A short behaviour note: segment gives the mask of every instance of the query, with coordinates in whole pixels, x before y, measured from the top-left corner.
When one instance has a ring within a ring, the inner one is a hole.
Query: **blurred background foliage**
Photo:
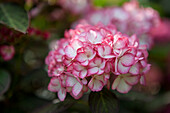
[[[66,29],[69,29],[72,23],[82,16],[79,14],[73,14],[69,11],[64,9],[58,4],[57,5],[57,0],[0,0],[0,3],[9,2],[14,2],[25,8],[29,14],[29,20],[29,27],[36,29],[36,34],[33,35],[20,33],[22,34],[18,37],[16,37],[15,41],[9,42],[5,42],[5,44],[11,44],[15,46],[15,54],[13,59],[9,61],[5,61],[0,57],[0,91],[1,89],[0,98],[0,113],[90,113],[90,109],[88,105],[88,93],[83,96],[80,100],[74,100],[69,94],[64,102],[59,102],[55,93],[53,93],[47,90],[47,87],[50,79],[47,74],[47,68],[45,65],[44,60],[47,55],[49,51],[49,43],[53,40],[62,38]],[[133,90],[126,94],[121,94],[113,90],[119,100],[119,109],[120,109],[119,113],[170,113],[170,42],[157,42],[153,48],[149,53],[149,61],[152,65],[152,70],[150,78],[156,81],[147,81],[152,82],[147,87],[139,85],[135,86]],[[157,10],[160,14],[162,18],[170,18],[170,0],[139,0],[140,4],[146,7],[151,7]],[[94,0],[90,2],[95,6],[100,7],[121,6],[125,2],[130,0]],[[49,34],[39,35],[45,32],[50,33],[50,36],[46,36]],[[0,28],[4,28],[4,25],[0,24]],[[12,28],[11,31],[16,32]]]

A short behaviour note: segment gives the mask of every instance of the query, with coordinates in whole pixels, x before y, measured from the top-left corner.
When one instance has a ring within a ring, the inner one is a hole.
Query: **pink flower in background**
[[[65,9],[75,14],[78,14],[88,12],[88,11],[90,8],[90,4],[91,6],[90,1],[91,0],[59,0],[59,4]]]
[[[153,44],[153,37],[150,33],[150,30],[154,27],[156,27],[159,23],[160,19],[159,15],[154,9],[150,8],[146,8],[140,7],[137,1],[136,0],[132,0],[132,1],[126,3],[121,7],[115,7],[103,8],[92,11],[85,15],[83,19],[76,22],[73,25],[77,23],[81,23],[83,24],[88,23],[92,25],[95,25],[99,23],[99,22],[105,24],[103,25],[113,24],[117,27],[118,31],[128,35],[136,34],[139,39],[140,45],[146,44],[149,47],[147,48],[151,48]]]
[[[48,73],[50,77],[52,77],[51,81],[48,88],[49,90],[54,92],[58,92],[58,97],[62,102],[66,96],[66,93],[70,93],[76,100],[82,97],[83,93],[89,90],[94,91],[100,91],[106,86],[109,90],[111,84],[113,91],[115,89],[121,93],[127,93],[131,89],[133,85],[137,84],[139,82],[144,85],[145,81],[145,73],[150,69],[150,64],[147,64],[147,59],[148,55],[147,50],[147,45],[143,45],[139,44],[139,41],[135,34],[130,37],[122,34],[116,30],[115,26],[111,25],[106,26],[102,24],[98,24],[94,26],[86,24],[78,24],[76,28],[65,32],[65,38],[59,40],[52,43],[51,50],[46,58],[46,63],[48,66]],[[116,79],[112,83],[110,80],[111,76]]]
[[[155,27],[151,29],[151,33],[152,37],[153,37],[157,40],[156,41],[160,42],[159,41],[167,42],[165,41],[170,41],[170,31],[169,33],[170,25],[170,20],[168,19],[162,19],[158,25],[158,26]]]
[[[1,45],[3,46],[0,46],[0,54],[2,57],[4,61],[8,61],[12,59],[13,58],[15,53],[15,49],[14,46],[10,45],[12,46],[5,45]]]

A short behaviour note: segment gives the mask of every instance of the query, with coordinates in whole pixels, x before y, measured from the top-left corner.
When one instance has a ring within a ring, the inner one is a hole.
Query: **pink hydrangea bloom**
[[[159,14],[154,9],[150,8],[146,8],[140,7],[137,1],[135,0],[131,0],[131,1],[126,3],[121,7],[113,7],[97,9],[97,10],[89,12],[88,14],[84,16],[84,18],[73,24],[73,26],[77,23],[88,23],[92,25],[95,25],[99,23],[100,22],[104,24],[104,25],[113,24],[116,26],[119,31],[128,35],[136,34],[140,41],[139,41],[141,45],[146,44],[150,49],[153,43],[153,38],[150,33],[150,30],[158,24],[160,20]]]
[[[15,53],[15,49],[14,46],[10,45],[12,46],[5,45],[1,45],[3,46],[0,46],[0,54],[2,57],[4,61],[8,61],[12,59]]]
[[[86,24],[84,25],[79,24],[76,28],[65,32],[65,38],[59,40],[52,43],[51,50],[46,58],[46,63],[48,66],[48,75],[52,78],[49,84],[48,89],[54,92],[58,92],[58,98],[62,101],[66,98],[66,93],[70,93],[75,99],[79,99],[83,94],[85,92],[89,90],[94,91],[101,91],[104,86],[110,89],[110,84],[113,91],[115,89],[121,93],[127,93],[131,89],[133,85],[137,84],[139,82],[144,85],[145,81],[145,77],[144,74],[149,70],[150,66],[147,62],[148,53],[147,52],[147,45],[140,45],[138,39],[135,34],[130,37],[122,34],[116,30],[115,26],[111,25],[106,26],[102,24],[98,24],[94,26]],[[111,82],[110,78],[116,78]]]
[[[85,13],[86,12],[90,9],[90,4],[91,6],[90,1],[92,0],[59,0],[59,4],[65,9],[70,11],[71,12],[75,14]]]

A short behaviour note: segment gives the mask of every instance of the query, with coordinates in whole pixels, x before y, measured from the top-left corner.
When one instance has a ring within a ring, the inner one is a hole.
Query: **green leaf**
[[[9,73],[4,70],[0,69],[0,95],[4,94],[8,89],[10,84],[10,80],[11,81]]]
[[[92,112],[93,113],[118,113],[118,99],[117,101],[115,94],[110,91],[106,89],[101,90],[103,91],[97,92],[91,92],[89,96],[89,105]]]
[[[26,31],[28,27],[29,24],[27,12],[26,13],[25,9],[16,4],[10,3],[1,3],[0,6],[0,23],[4,24],[12,28],[14,28],[14,29],[23,33],[26,33]]]

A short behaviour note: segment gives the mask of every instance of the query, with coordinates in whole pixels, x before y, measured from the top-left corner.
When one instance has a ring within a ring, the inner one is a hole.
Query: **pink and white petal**
[[[107,55],[111,54],[112,52],[112,50],[110,46],[104,46],[104,54]]]
[[[60,90],[61,86],[59,85],[55,86],[50,83],[48,86],[48,90],[54,92],[56,92]]]
[[[135,59],[134,55],[130,54],[127,54],[123,55],[120,59],[120,60],[123,66],[127,66],[125,67],[133,65],[135,61]]]
[[[81,63],[81,65],[86,66],[90,63],[89,62],[87,59],[86,61]]]
[[[77,39],[76,39],[71,42],[71,46],[77,51],[77,49],[81,48],[83,45],[83,43]]]
[[[119,38],[116,43],[115,42],[114,48],[120,49],[125,47],[128,41],[128,39],[124,37],[125,38]]]
[[[72,58],[70,58],[66,56],[64,56],[64,60],[63,61],[64,65],[68,66],[72,64]]]
[[[94,79],[92,77],[88,84],[88,87],[91,89],[93,89],[94,83]]]
[[[60,89],[58,93],[58,97],[61,101],[65,101],[64,100],[66,96],[66,90],[64,89]]]
[[[123,78],[126,82],[126,83],[130,85],[134,85],[138,83],[139,80],[139,76],[135,75],[130,75],[128,76],[127,76]]]
[[[90,75],[98,73],[99,70],[98,67],[94,67],[89,69],[88,70],[88,75]]]
[[[83,87],[83,85],[78,82],[73,86],[72,91],[73,95],[77,96],[81,91]]]
[[[97,37],[95,39],[95,43],[93,44],[100,44],[102,42],[103,36],[99,33],[97,33]]]
[[[91,60],[96,56],[96,52],[94,51],[95,52],[91,53],[90,57],[87,58],[90,60]]]
[[[118,58],[116,58],[115,61],[115,73],[118,73]]]
[[[79,99],[83,96],[83,92],[81,91],[76,97],[75,95],[71,93],[71,96],[75,99]]]
[[[86,85],[88,81],[84,78],[84,80],[83,78],[81,82],[85,85]]]
[[[86,62],[84,61],[88,60],[87,57],[88,56],[84,53],[78,53],[75,59],[80,62]]]
[[[106,55],[101,58],[103,58],[108,59],[116,57],[115,55]]]
[[[129,72],[130,67],[127,67],[123,66],[121,62],[119,60],[118,67],[118,71],[123,74],[125,74]]]
[[[105,65],[106,63],[104,59],[103,61],[100,65],[100,69],[104,69],[105,67]]]
[[[90,90],[95,91],[101,91],[104,85],[102,84],[104,83],[99,80],[95,79],[93,83],[93,88]]]
[[[114,81],[112,85],[112,89],[115,90],[118,86],[120,82],[120,77],[118,76]]]
[[[139,70],[140,67],[138,63],[137,63],[131,67],[129,71],[129,73],[133,74],[134,75],[138,75],[140,72],[140,68]]]
[[[79,75],[80,78],[85,78],[87,75],[87,69],[86,71],[85,69],[81,71]]]
[[[101,57],[105,56],[104,55],[104,47],[103,46],[99,46],[97,47],[98,55]]]
[[[97,74],[99,74],[99,75],[104,73],[104,70],[99,69]]]
[[[119,85],[117,87],[117,91],[121,93],[128,93],[132,87],[131,85],[127,84],[123,78],[121,78],[120,81]]]
[[[72,74],[77,77],[79,77],[79,72],[75,70],[72,70]]]
[[[73,63],[74,68],[76,71],[80,71],[84,69],[85,67],[78,63]]]
[[[58,78],[57,77],[53,77],[50,81],[51,84],[55,86],[58,85],[60,85],[60,82]]]
[[[91,60],[89,64],[89,67],[96,67],[97,66],[95,62],[94,64],[94,60]]]
[[[66,55],[70,58],[74,58],[75,57],[77,53],[76,54],[76,50],[74,50],[72,46],[68,45],[67,47],[66,45],[65,51]]]
[[[66,86],[70,86],[70,87],[74,86],[77,82],[77,79],[73,77],[67,77],[66,80]]]
[[[95,39],[97,36],[96,32],[92,30],[90,30],[87,35],[86,37],[91,43],[95,43]]]
[[[94,59],[94,63],[97,65],[100,65],[102,63],[102,59],[97,57],[97,58]]]

